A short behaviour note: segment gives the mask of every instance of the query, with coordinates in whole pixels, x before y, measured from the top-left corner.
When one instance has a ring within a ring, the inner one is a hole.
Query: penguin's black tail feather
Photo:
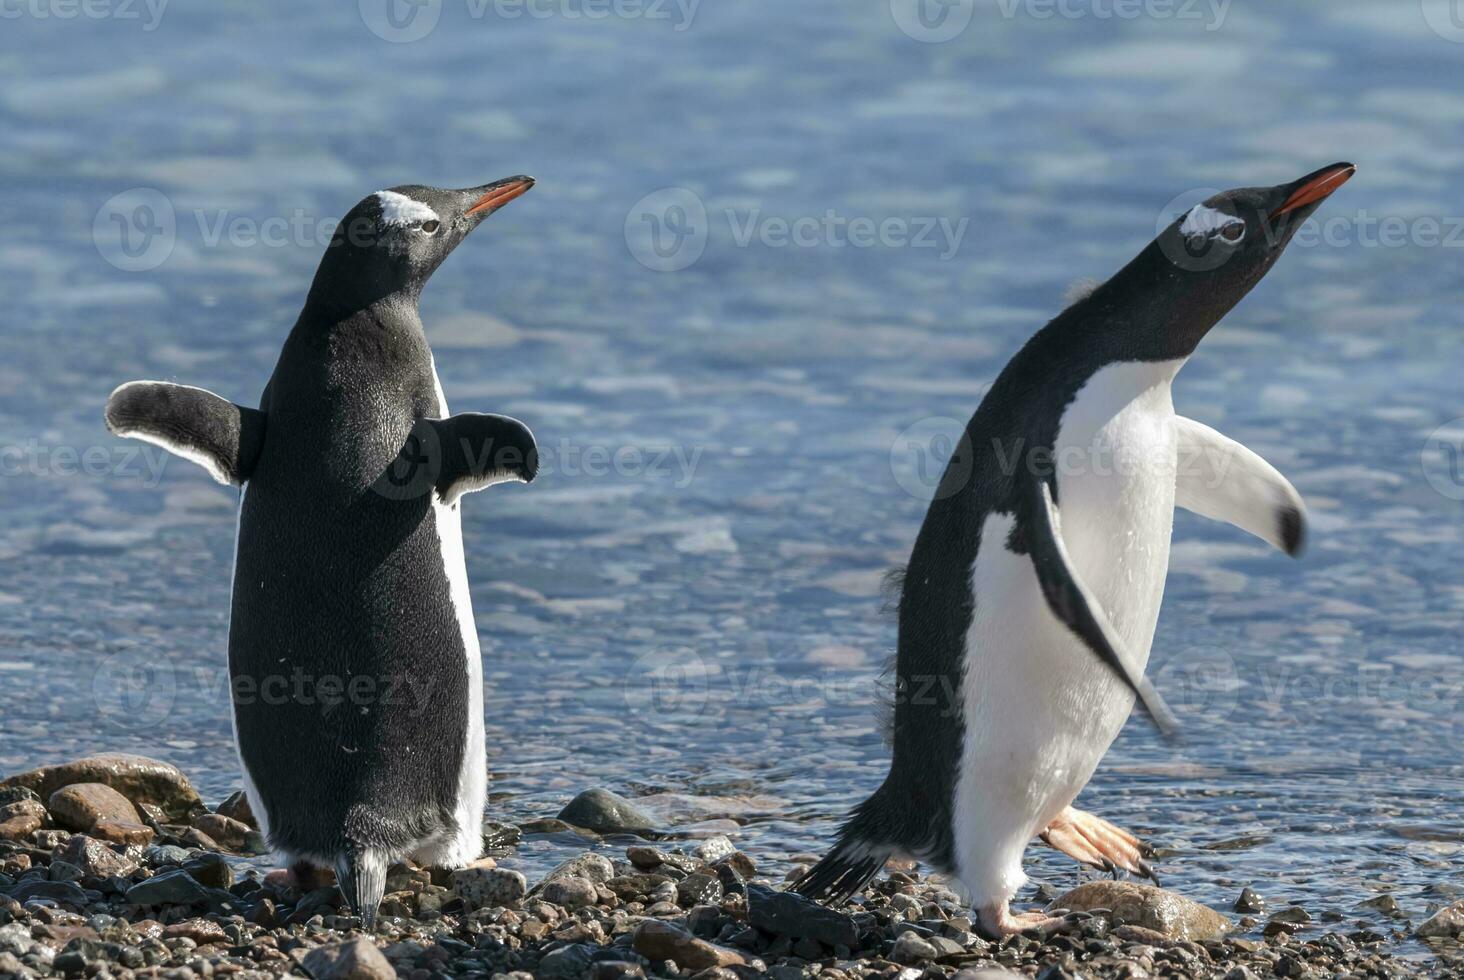
[[[354,913],[361,918],[363,928],[369,932],[374,928],[379,906],[384,895],[387,864],[385,858],[380,852],[367,848],[357,848],[338,858],[335,869],[340,890]]]
[[[841,829],[838,842],[831,851],[790,886],[790,890],[811,899],[842,904],[858,892],[873,879],[897,849],[897,845],[888,841],[889,835],[880,831],[879,815],[882,811],[881,790],[858,807]]]
[[[794,883],[789,889],[811,900],[843,904],[873,879],[893,853],[893,848],[846,840],[842,842]]]

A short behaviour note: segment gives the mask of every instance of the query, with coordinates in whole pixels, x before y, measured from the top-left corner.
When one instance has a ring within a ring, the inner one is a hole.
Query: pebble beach
[[[461,870],[393,866],[376,930],[365,934],[330,882],[297,883],[262,859],[263,845],[242,793],[207,807],[188,778],[173,766],[143,757],[113,753],[15,774],[0,781],[0,977],[162,978],[308,976],[324,980],[442,977],[645,978],[887,980],[1192,977],[1196,978],[1464,976],[1464,901],[1422,915],[1377,898],[1348,913],[1272,903],[1257,887],[1242,890],[1231,909],[1215,910],[1156,886],[1095,876],[1067,892],[1040,885],[1022,906],[1066,911],[1059,930],[989,941],[979,935],[967,908],[940,878],[892,866],[844,908],[827,908],[781,889],[817,856],[763,862],[726,834],[687,839],[645,829],[658,818],[631,800],[599,788],[579,794],[556,815],[521,825],[490,823],[485,828],[486,857]],[[578,835],[584,848],[533,881],[513,866],[520,842],[534,835]]]

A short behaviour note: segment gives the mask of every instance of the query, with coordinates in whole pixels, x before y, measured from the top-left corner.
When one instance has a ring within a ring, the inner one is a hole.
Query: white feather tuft
[[[376,193],[381,209],[381,221],[384,226],[406,226],[425,221],[440,220],[439,215],[428,206],[407,196],[393,191],[383,190]]]
[[[1242,220],[1239,218],[1201,204],[1191,209],[1185,217],[1179,228],[1180,233],[1187,237],[1195,235],[1207,236],[1219,229]]]

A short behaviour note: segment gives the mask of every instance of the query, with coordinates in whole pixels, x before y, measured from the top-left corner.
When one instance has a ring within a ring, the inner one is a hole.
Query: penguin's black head
[[[1214,195],[1172,221],[1133,262],[1098,290],[1114,300],[1141,307],[1130,327],[1147,335],[1129,337],[1136,346],[1154,345],[1153,358],[1188,356],[1208,331],[1269,271],[1304,221],[1356,171],[1354,165],[1345,162],[1330,165],[1291,182],[1269,187],[1239,188]]]
[[[415,302],[428,279],[466,236],[496,210],[531,189],[535,179],[521,175],[458,191],[409,184],[379,191],[363,199],[342,219],[322,260],[311,293],[311,302],[325,302],[334,313],[349,313],[394,294]]]

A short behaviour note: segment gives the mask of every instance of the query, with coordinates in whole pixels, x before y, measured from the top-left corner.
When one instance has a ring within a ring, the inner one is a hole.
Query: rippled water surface
[[[1464,480],[1427,441],[1464,432],[1458,250],[1464,109],[1454,85],[1464,48],[1431,31],[1415,3],[1237,4],[1222,17],[1039,17],[1020,4],[977,4],[966,31],[942,45],[911,38],[885,3],[705,3],[601,20],[444,0],[435,30],[411,44],[382,41],[350,5],[171,3],[160,16],[8,19],[0,55],[0,274],[0,439],[5,445],[0,550],[0,771],[110,748],[176,761],[215,799],[237,785],[223,669],[235,497],[196,467],[110,439],[99,420],[107,391],[131,377],[175,378],[253,404],[297,310],[322,245],[318,226],[378,187],[410,182],[460,186],[527,171],[541,183],[477,232],[431,283],[422,311],[453,409],[507,412],[531,422],[547,455],[533,487],[499,486],[465,503],[469,573],[484,652],[494,807],[504,820],[549,816],[581,788],[657,795],[668,824],[725,821],[763,862],[824,846],[840,812],[878,785],[887,758],[874,724],[876,680],[895,638],[878,593],[882,573],[908,556],[951,418],[965,420],[1014,348],[1057,309],[1071,279],[1109,274],[1147,242],[1173,198],[1202,189],[1285,181],[1339,158],[1360,168],[1268,278],[1208,339],[1176,384],[1177,406],[1269,456],[1311,503],[1314,545],[1296,564],[1237,531],[1181,514],[1151,671],[1185,718],[1185,741],[1168,746],[1142,718],[1132,720],[1079,802],[1168,846],[1167,884],[1226,907],[1242,886],[1378,925],[1357,903],[1390,890],[1415,920],[1460,890],[1461,513]],[[174,216],[165,256],[119,252],[117,220],[134,221],[137,190],[163,197]],[[826,230],[848,220],[903,223],[913,240],[853,241]],[[537,871],[575,844],[534,838],[512,860]],[[1062,886],[1075,878],[1066,860],[1034,848],[1032,876]],[[814,227],[795,243],[778,237],[777,220]],[[653,231],[683,251],[647,252]]]

